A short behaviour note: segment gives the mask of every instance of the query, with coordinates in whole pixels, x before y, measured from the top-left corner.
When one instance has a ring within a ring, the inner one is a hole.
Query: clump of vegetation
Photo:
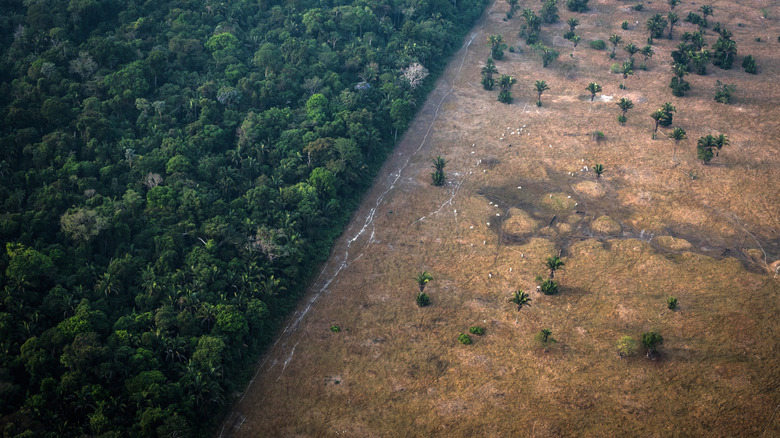
[[[717,79],[715,86],[715,91],[714,100],[720,103],[727,104],[731,102],[732,95],[736,92],[736,85],[730,84],[725,84],[718,80]]]
[[[550,90],[549,89],[549,87],[544,80],[537,80],[534,85],[537,93],[537,100],[536,104],[539,108],[540,107],[542,106],[541,97],[544,91]]]
[[[534,11],[529,8],[525,8],[522,13],[525,23],[521,28],[519,35],[522,39],[524,37],[527,45],[532,45],[538,42],[539,38],[542,21],[542,18],[536,15]]]
[[[493,75],[499,73],[492,58],[487,58],[486,65],[482,69],[482,78],[481,82],[485,90],[492,90],[495,84],[495,79],[494,81]]]
[[[541,17],[544,23],[552,24],[558,22],[559,18],[557,4],[557,0],[545,0],[543,3],[542,8],[540,12]]]
[[[674,140],[675,144],[673,154],[672,162],[675,162],[676,156],[676,150],[679,142],[687,138],[687,133],[683,128],[679,127],[675,127],[672,132],[668,134],[668,137]]]
[[[550,279],[545,279],[540,285],[540,290],[543,294],[548,295],[554,295],[558,293],[559,289],[558,283]]]
[[[589,0],[567,0],[566,4],[568,9],[573,12],[586,12],[588,9],[587,4]]]
[[[569,29],[568,31],[564,33],[563,37],[568,40],[571,40],[575,35],[575,28],[579,25],[579,21],[576,18],[572,17],[567,20],[568,27],[569,25]]]
[[[603,165],[601,164],[595,164],[592,168],[593,172],[597,175],[596,176],[598,180],[605,171],[605,169]]]
[[[540,43],[535,43],[533,46],[534,50],[541,56],[543,63],[543,67],[547,67],[550,63],[559,57],[559,52],[552,48]]]
[[[509,301],[517,305],[517,311],[521,310],[523,306],[530,306],[531,299],[529,295],[520,289],[512,293],[510,297]]]
[[[461,344],[466,345],[468,345],[472,344],[472,340],[470,336],[467,334],[461,333],[460,332],[458,336],[458,340]]]
[[[510,8],[508,12],[506,14],[506,19],[512,19],[514,15],[514,14],[519,7],[518,4],[518,0],[507,0],[508,5],[509,4]]]
[[[491,49],[491,57],[495,60],[502,60],[504,56],[504,51],[507,46],[503,41],[502,35],[490,35],[487,39],[487,43]]]
[[[621,24],[621,29],[626,30],[628,30],[629,25],[628,21],[623,21]]]
[[[590,101],[593,102],[595,98],[596,94],[602,91],[602,87],[597,83],[593,82],[589,83],[585,90],[591,92],[591,97]]]
[[[605,135],[602,131],[598,130],[594,130],[596,131],[593,131],[592,136],[593,140],[598,143],[599,142],[603,141],[605,139]]]
[[[648,44],[653,44],[654,38],[658,38],[662,37],[664,29],[665,29],[668,23],[666,18],[660,13],[656,13],[647,20],[646,24],[646,28],[649,32],[649,35],[647,41]]]
[[[757,74],[757,69],[755,60],[752,55],[748,55],[743,58],[742,65],[742,67],[746,73],[753,74]]]
[[[639,3],[635,5],[631,8],[635,11],[643,11],[644,9],[644,5],[643,3]]]
[[[606,48],[606,44],[604,40],[594,40],[589,42],[589,46],[594,49],[597,50],[603,50]],[[780,40],[780,36],[778,39]]]
[[[737,54],[737,47],[736,42],[731,39],[733,32],[719,25],[717,30],[720,36],[712,48],[713,55],[712,60],[713,65],[725,70],[729,70],[732,66]]]
[[[544,328],[539,331],[534,337],[534,341],[544,349],[545,353],[549,347],[558,341],[551,336],[552,333],[550,329]]]
[[[677,298],[673,297],[669,296],[666,301],[667,305],[667,308],[671,310],[675,310],[677,308],[678,302]]]
[[[565,266],[565,264],[562,260],[558,255],[554,255],[546,258],[546,266],[549,271],[549,276],[552,280],[555,276],[555,272]]]
[[[420,307],[425,307],[431,304],[431,302],[430,298],[428,294],[424,292],[418,292],[415,297],[416,304]]]
[[[330,327],[330,331],[335,333],[339,333],[341,331],[341,327],[338,325],[331,325]]]
[[[664,340],[662,336],[654,331],[650,331],[642,334],[641,343],[646,351],[647,357],[651,359],[656,357],[658,354],[657,347],[662,344]]]
[[[688,68],[687,64],[678,63],[674,63],[672,67],[673,72],[675,75],[671,80],[669,87],[672,89],[672,95],[679,97],[683,97],[690,90],[690,86],[688,82],[684,80],[684,76],[688,74]]]
[[[512,86],[516,83],[516,78],[508,75],[500,75],[498,83],[500,91],[498,97],[498,101],[503,103],[510,104],[513,100],[512,96],[511,91]]]
[[[469,333],[481,336],[482,335],[484,334],[485,330],[485,328],[480,326],[473,326],[469,328]]]
[[[709,134],[698,139],[697,146],[697,158],[702,161],[702,164],[707,164],[711,161],[713,157],[718,156],[720,150],[724,146],[731,144],[727,136],[721,133],[718,137]]]
[[[446,175],[443,170],[447,162],[442,156],[438,156],[432,160],[435,171],[431,174],[432,178],[432,184],[435,186],[439,186],[443,185],[446,177]]]
[[[622,358],[635,356],[638,352],[639,346],[638,342],[634,338],[630,336],[623,336],[617,341],[616,346],[617,351],[619,356]]]
[[[621,124],[626,122],[626,115],[628,110],[633,108],[634,104],[629,98],[624,97],[619,100],[616,104],[621,110],[622,114],[618,116],[618,120]]]

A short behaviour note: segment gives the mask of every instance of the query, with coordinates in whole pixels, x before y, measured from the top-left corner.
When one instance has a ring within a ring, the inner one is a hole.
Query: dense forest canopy
[[[183,436],[209,434],[221,410],[241,386],[242,378],[325,256],[379,165],[430,89],[426,68],[436,73],[481,12],[486,1],[412,0],[302,1],[106,0],[7,0],[0,3],[0,242],[0,428],[4,436]]]

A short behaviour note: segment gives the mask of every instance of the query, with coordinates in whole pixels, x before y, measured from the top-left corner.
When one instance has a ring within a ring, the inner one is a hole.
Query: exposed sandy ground
[[[646,12],[628,11],[629,4],[591,0],[592,12],[577,15],[582,42],[572,58],[572,44],[562,38],[564,23],[544,28],[543,39],[561,52],[561,58],[548,69],[516,36],[522,17],[502,22],[508,4],[497,2],[471,33],[379,177],[318,278],[225,423],[222,436],[353,436],[780,436],[780,285],[767,267],[780,257],[780,54],[780,5],[764,1],[713,2],[715,17],[734,32],[740,54],[732,71],[709,67],[709,76],[687,76],[693,90],[685,98],[673,98],[669,89],[669,53],[679,40],[658,39],[648,68],[627,79],[628,90],[619,90],[620,76],[610,74],[608,52],[591,50],[586,42],[616,33],[642,47],[645,41],[644,22],[652,13],[669,11],[665,2],[645,3]],[[513,105],[503,105],[479,85],[480,70],[490,50],[483,44],[489,34],[500,34],[524,54],[507,53],[498,70],[518,77]],[[657,330],[665,339],[660,359],[619,358],[613,345],[623,334],[638,338],[648,330]],[[666,101],[677,106],[674,125],[686,129],[689,139],[679,145],[676,164],[671,162],[673,144],[664,128],[656,141],[650,139],[654,121],[648,115]],[[562,288],[557,296],[536,293],[534,277],[546,274],[544,259],[560,251],[566,266],[556,277]],[[695,160],[696,138],[708,134],[726,133],[732,141],[708,167]],[[415,275],[427,269],[435,278],[426,289],[434,303],[425,309],[415,306]],[[712,101],[715,79],[738,85],[734,103],[726,106]],[[448,161],[445,187],[430,186],[431,158],[441,153]],[[545,353],[531,339],[541,328],[550,328],[557,343]],[[531,293],[531,306],[519,311],[506,300],[518,287]],[[628,95],[635,103],[625,126],[617,124],[617,100]],[[457,343],[457,335],[476,324],[487,328],[469,347]],[[739,66],[743,54],[755,55],[760,74],[746,75]],[[533,81],[545,79],[551,88],[536,108]],[[602,98],[591,104],[584,87],[594,80],[603,86]],[[602,162],[607,170],[601,180],[580,168]],[[675,312],[665,308],[666,296],[677,296],[680,306]],[[675,11],[682,17],[698,7],[683,3]],[[607,138],[597,144],[589,133],[600,129]],[[681,21],[674,34],[696,29]],[[759,8],[770,8],[770,19],[761,19]],[[623,32],[621,21],[640,22]],[[573,15],[561,5],[562,22]],[[538,1],[520,3],[538,9]]]

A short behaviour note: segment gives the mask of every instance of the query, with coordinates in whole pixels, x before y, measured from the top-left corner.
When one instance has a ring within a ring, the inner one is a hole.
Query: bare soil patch
[[[586,42],[618,33],[625,43],[645,44],[644,23],[652,14],[669,10],[665,2],[646,3],[642,13],[611,2],[591,1],[591,13],[571,14],[560,4],[562,20],[577,15],[582,42],[576,49],[562,37],[564,26],[544,27],[541,37],[562,54],[548,69],[517,36],[522,17],[503,22],[508,5],[498,1],[466,39],[473,42],[459,52],[384,169],[315,284],[267,356],[224,427],[222,436],[780,436],[780,298],[780,286],[771,269],[780,256],[780,87],[773,86],[780,74],[779,9],[770,6],[770,19],[760,19],[760,4],[714,1],[714,18],[732,30],[740,52],[734,69],[726,72],[710,66],[708,76],[689,75],[692,92],[682,99],[670,96],[669,54],[679,40],[658,39],[647,71],[637,71],[620,90],[621,76],[610,74],[608,51],[591,50]],[[500,72],[516,76],[513,105],[503,105],[480,86],[480,70],[489,52],[484,42],[489,34],[502,34],[509,44],[523,49],[496,63]],[[614,344],[624,334],[637,338],[652,329],[664,335],[659,359],[619,358]],[[672,163],[673,144],[664,128],[653,141],[650,113],[666,101],[678,108],[673,123],[689,132]],[[708,167],[696,161],[695,144],[700,135],[726,133],[732,141]],[[536,292],[535,276],[546,276],[545,258],[560,253],[566,265],[555,275],[562,291],[551,297]],[[435,277],[426,287],[432,306],[416,307],[414,276],[425,269]],[[738,85],[733,105],[723,105],[712,101],[715,79]],[[444,187],[430,186],[430,158],[444,155],[448,180]],[[598,82],[613,102],[579,100],[589,82]],[[630,95],[635,104],[625,125],[618,124],[615,100]],[[760,64],[757,77],[743,73],[738,65],[743,54],[753,54]],[[558,342],[545,351],[534,344],[533,335],[547,327]],[[456,337],[476,324],[487,330],[470,345],[461,345]],[[519,310],[507,298],[519,288],[531,294],[531,306]],[[618,236],[592,232],[605,216],[622,228]],[[533,81],[545,79],[551,88],[536,108]],[[607,170],[599,181],[586,167],[601,162]],[[675,28],[675,35],[696,29],[682,21]],[[678,310],[667,309],[668,296],[678,297]],[[679,16],[699,7],[681,3]],[[602,130],[605,139],[596,143],[591,134]],[[343,327],[338,334],[328,330],[333,323]],[[538,9],[538,1],[519,5]]]

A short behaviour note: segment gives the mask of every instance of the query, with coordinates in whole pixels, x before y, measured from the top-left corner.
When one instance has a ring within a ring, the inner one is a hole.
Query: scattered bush
[[[622,336],[618,341],[616,345],[618,353],[620,357],[629,357],[637,355],[639,345],[637,341],[633,337],[629,336]]]
[[[678,302],[677,298],[673,297],[668,297],[667,300],[667,305],[668,309],[673,310],[674,310],[677,308]]]
[[[639,69],[643,71],[645,71],[647,70],[647,66],[645,62],[640,62],[638,66]]]
[[[698,25],[701,27],[706,27],[706,22],[700,15],[693,12],[689,12],[689,13],[685,19],[686,22],[689,22],[693,24]]]
[[[534,336],[534,340],[539,344],[546,350],[549,346],[558,342],[551,335],[551,330],[546,328],[541,330]]]
[[[621,64],[619,63],[612,63],[610,67],[610,72],[614,74],[622,73],[621,72]]]
[[[657,355],[657,346],[663,343],[663,337],[659,334],[653,331],[643,333],[641,342],[643,347],[646,349],[648,358],[652,358]]]
[[[755,60],[752,55],[748,55],[744,57],[742,62],[742,66],[745,72],[751,74],[755,74],[757,73],[757,69],[756,65]]]
[[[558,284],[554,280],[547,279],[542,282],[540,286],[540,290],[543,294],[548,295],[552,295],[556,294],[559,290]]]
[[[341,331],[341,329],[339,325],[331,325],[330,328],[331,331],[335,333],[337,333]]]
[[[567,0],[566,4],[568,9],[573,12],[586,12],[588,9],[587,4],[589,0]]]
[[[672,89],[672,94],[677,97],[683,97],[690,89],[690,84],[686,81],[675,76],[676,77],[672,77],[669,87]]]
[[[480,335],[480,336],[484,334],[485,330],[485,328],[480,326],[474,326],[470,327],[469,331],[471,334]]]
[[[619,115],[617,118],[618,122],[622,124],[624,124],[625,123],[627,119],[626,116],[622,115]]]
[[[415,298],[416,302],[419,307],[424,307],[429,306],[431,302],[430,298],[428,294],[423,292],[418,292]]]
[[[606,48],[606,44],[604,40],[594,40],[589,42],[589,46],[594,49],[599,50],[603,50]],[[778,37],[779,42],[780,41],[780,37]]]
[[[621,24],[621,29],[625,30],[629,30],[628,29],[629,26],[628,21],[623,21]]]
[[[472,341],[469,335],[467,334],[459,333],[458,338],[458,340],[461,344],[468,345],[472,344]]]
[[[731,100],[732,95],[736,90],[736,86],[732,84],[725,84],[717,80],[715,87],[715,93],[714,100],[721,103],[725,104],[729,104]]]
[[[644,6],[643,3],[639,3],[634,6],[631,8],[635,11],[640,11],[644,10]]]
[[[593,140],[597,142],[603,141],[605,138],[605,136],[603,132],[599,130],[595,130],[592,134]]]
[[[563,34],[563,38],[568,40],[572,40],[570,39],[575,36],[575,32],[570,30]]]
[[[431,174],[432,180],[432,184],[435,186],[442,186],[444,183],[446,177],[444,172],[442,171],[436,171],[432,173]]]

